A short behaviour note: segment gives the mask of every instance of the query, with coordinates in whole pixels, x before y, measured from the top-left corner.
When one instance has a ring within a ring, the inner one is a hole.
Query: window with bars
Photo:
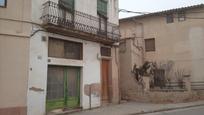
[[[178,20],[179,22],[187,20],[186,19],[186,17],[184,12],[179,12],[178,15]]]
[[[173,23],[174,21],[174,19],[173,14],[167,14],[166,18],[166,22],[169,23]]]
[[[107,16],[107,8],[108,4],[107,0],[97,0],[97,13],[104,16]]]
[[[111,57],[111,48],[105,47],[101,47],[101,56]]]
[[[155,38],[151,38],[149,39],[145,39],[145,48],[146,52],[155,51],[156,47],[155,49]]]
[[[73,12],[75,7],[73,6],[75,5],[74,2],[75,4],[74,0],[59,0],[59,5],[60,7],[69,11],[72,11]]]
[[[49,57],[62,58],[71,59],[82,60],[83,55],[82,52],[83,50],[82,45],[83,47],[82,43],[74,42],[63,40],[58,39],[54,38],[49,38],[49,44],[48,53]]]
[[[6,7],[7,0],[0,0],[0,7]]]

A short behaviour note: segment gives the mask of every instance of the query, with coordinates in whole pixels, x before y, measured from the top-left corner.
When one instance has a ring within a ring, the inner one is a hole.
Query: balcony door
[[[99,35],[101,35],[105,37],[107,36],[107,17],[100,15],[99,16]]]
[[[58,25],[72,28],[74,27],[74,11],[75,13],[74,8],[75,4],[74,0],[59,0],[59,5],[58,20]]]

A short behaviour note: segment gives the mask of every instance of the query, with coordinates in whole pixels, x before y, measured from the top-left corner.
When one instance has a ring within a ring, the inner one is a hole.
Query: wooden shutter
[[[64,44],[64,55],[65,57],[64,58],[70,59],[74,59],[81,60],[82,58],[82,43],[71,42],[69,41],[65,41]]]
[[[58,39],[54,38],[49,38],[48,56],[50,57],[59,58],[71,59],[82,60],[83,58],[83,44],[81,43],[74,42],[63,40]]]
[[[149,39],[145,39],[145,49],[147,52],[150,51],[155,51],[156,47],[155,49],[155,38],[151,38]]]
[[[64,42],[61,40],[56,39],[52,38],[50,38],[49,41],[48,56],[51,57],[60,58],[64,58]]]
[[[74,11],[74,0],[59,0],[59,5],[60,7],[69,11]]]
[[[104,0],[97,0],[97,10],[98,14],[105,16],[107,16],[107,8],[108,2]]]

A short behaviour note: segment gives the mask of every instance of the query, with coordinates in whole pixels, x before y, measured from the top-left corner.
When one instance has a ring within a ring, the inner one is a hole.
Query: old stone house
[[[119,103],[119,90],[118,81],[119,71],[118,47],[117,43],[119,39],[118,16],[118,0],[0,0],[0,93],[0,115],[43,115],[54,109],[66,108],[71,109],[86,109],[98,107],[105,103]]]
[[[124,99],[129,93],[140,91],[138,84],[134,79],[134,76],[131,71],[132,71],[134,65],[141,66],[147,61],[156,63],[161,69],[165,70],[164,75],[168,81],[177,81],[184,78],[181,77],[185,75],[190,75],[191,82],[204,82],[204,73],[203,69],[204,65],[204,44],[203,46],[204,38],[204,4],[180,8],[174,9],[153,13],[146,14],[137,16],[120,19],[119,23],[120,25],[121,38],[120,49],[120,77],[121,93]]]

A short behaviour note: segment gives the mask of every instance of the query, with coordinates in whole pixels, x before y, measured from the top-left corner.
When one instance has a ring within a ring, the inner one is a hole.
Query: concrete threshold
[[[58,109],[54,110],[48,113],[47,115],[65,115],[73,113],[82,111],[82,109],[80,108],[76,108],[78,109],[66,109],[68,110]]]

